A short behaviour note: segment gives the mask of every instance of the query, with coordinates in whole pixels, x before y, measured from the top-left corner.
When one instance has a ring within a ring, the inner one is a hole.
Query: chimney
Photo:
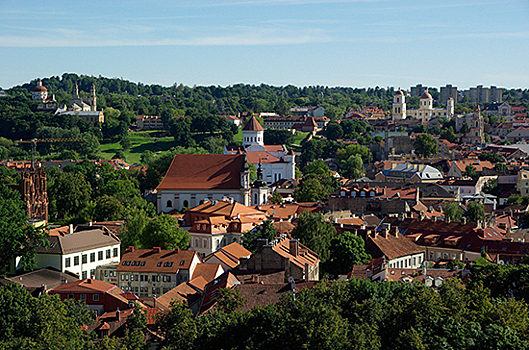
[[[482,228],[478,228],[476,231],[479,236],[483,238],[484,238],[485,234],[484,230]]]
[[[69,234],[73,234],[73,224],[70,224],[69,227]]]
[[[120,321],[120,315],[121,317],[120,313],[119,306],[116,311],[116,317],[117,321]]]
[[[129,246],[129,249],[128,247],[127,252],[134,252],[134,248],[135,250],[134,246]]]
[[[159,247],[153,247],[153,250],[151,250],[155,253],[159,253],[161,252],[161,248]]]
[[[241,257],[239,260],[239,269],[242,270],[247,270],[248,268],[248,257]]]
[[[86,281],[87,284],[91,284],[92,280],[91,282],[91,278],[88,278]]]
[[[180,252],[180,249],[181,248],[177,247],[174,249],[177,254],[181,253]]]
[[[261,251],[264,246],[268,245],[268,241],[267,239],[263,239],[259,238],[261,239],[257,239],[257,250],[255,251]]]
[[[290,254],[296,257],[299,255],[299,240],[297,239],[291,239],[289,242],[289,250]]]

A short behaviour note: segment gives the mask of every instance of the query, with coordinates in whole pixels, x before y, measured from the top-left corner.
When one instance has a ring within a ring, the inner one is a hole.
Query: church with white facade
[[[264,129],[255,117],[252,117],[246,124],[243,129],[243,138],[242,147],[228,147],[224,149],[224,154],[234,154],[241,152],[245,154],[247,162],[255,165],[256,168],[261,167],[263,180],[268,186],[282,179],[291,179],[295,178],[295,154],[291,149],[290,151],[283,145],[264,145]]]
[[[402,90],[398,89],[395,94],[393,102],[392,115],[393,120],[400,120],[408,118],[418,119],[424,122],[427,122],[432,119],[445,117],[443,118],[451,119],[454,115],[454,102],[453,98],[447,99],[447,108],[433,108],[433,97],[426,91],[421,95],[419,108],[415,109],[406,109],[406,98]]]

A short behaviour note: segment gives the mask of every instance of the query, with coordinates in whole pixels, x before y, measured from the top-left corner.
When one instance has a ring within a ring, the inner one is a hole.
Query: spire
[[[74,95],[73,98],[75,99],[79,99],[79,92],[78,85],[79,84],[75,83],[74,91]]]

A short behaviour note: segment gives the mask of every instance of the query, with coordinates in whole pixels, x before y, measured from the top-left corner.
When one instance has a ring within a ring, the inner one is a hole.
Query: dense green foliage
[[[356,235],[348,231],[346,231],[341,234],[331,239],[329,251],[330,251],[330,258],[325,266],[325,271],[337,276],[341,274],[346,274],[352,270],[353,265],[359,265],[366,264],[370,261],[371,256],[365,252],[365,243],[362,237]]]
[[[300,184],[300,186],[296,188],[294,195],[295,199],[299,202],[303,202],[326,201],[329,194],[333,192],[338,186],[338,180],[330,175],[329,167],[321,160],[316,160],[305,167],[303,179]]]
[[[528,349],[529,311],[524,301],[491,296],[490,291],[480,283],[468,288],[455,280],[447,280],[438,291],[420,284],[389,282],[379,284],[361,280],[353,279],[348,281],[322,282],[313,289],[303,289],[297,292],[294,300],[292,293],[287,292],[279,303],[242,313],[232,309],[221,308],[193,320],[183,304],[174,304],[172,312],[165,317],[162,328],[168,339],[165,345],[167,349],[277,349],[278,345],[288,349],[373,349],[456,349],[460,350],[497,349]]]
[[[419,134],[414,142],[414,146],[416,154],[422,157],[430,157],[435,155],[438,151],[438,145],[436,140],[431,135],[427,134]]]
[[[336,229],[328,222],[323,219],[323,215],[320,213],[305,212],[299,216],[298,223],[294,230],[292,232],[292,236],[299,239],[301,243],[317,253],[321,261],[324,262],[330,257],[330,247],[332,238],[336,236]]]
[[[245,233],[242,238],[242,245],[247,249],[253,253],[257,250],[258,243],[257,240],[260,239],[266,239],[270,242],[276,238],[278,234],[271,220],[265,220],[261,225],[256,227],[252,230]]]
[[[0,288],[0,349],[44,349],[48,350],[77,349],[90,349],[92,344],[91,339],[87,333],[82,330],[83,325],[91,321],[92,317],[91,313],[73,300],[62,302],[58,296],[44,295],[39,298],[35,298],[19,285],[12,282]]]

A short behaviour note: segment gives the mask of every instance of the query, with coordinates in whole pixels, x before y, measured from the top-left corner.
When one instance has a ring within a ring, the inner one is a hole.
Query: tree
[[[140,247],[141,240],[143,231],[148,220],[147,215],[144,209],[134,207],[130,209],[126,214],[126,218],[125,223],[123,229],[120,234],[121,244],[123,248],[127,248],[131,246]]]
[[[113,159],[119,159],[126,160],[126,157],[124,152],[122,151],[124,150],[118,149],[112,158]]]
[[[343,163],[344,176],[348,178],[358,179],[364,175],[364,170],[362,158],[359,153],[355,155],[352,155],[348,158],[346,162]]]
[[[445,128],[443,129],[440,134],[440,139],[444,139],[452,143],[456,141],[456,136],[452,127],[451,126],[447,128]]]
[[[289,130],[266,129],[264,132],[264,141],[266,145],[288,145],[292,143],[294,138],[292,134]]]
[[[28,270],[34,266],[34,258],[35,246],[46,243],[47,233],[41,228],[36,228],[27,222],[27,215],[23,208],[25,204],[17,199],[0,199],[0,250],[3,252],[0,255],[0,267],[9,266],[17,257],[21,257],[25,269]]]
[[[465,175],[474,179],[475,178],[476,178],[479,176],[477,172],[475,166],[474,168],[473,164],[468,164],[465,168]]]
[[[163,214],[147,223],[142,233],[141,240],[141,246],[145,248],[161,247],[163,249],[174,249],[178,247],[181,249],[188,249],[190,239],[189,234],[180,228],[177,220],[169,215]]]
[[[344,274],[350,272],[353,266],[356,265],[367,264],[370,259],[370,255],[365,252],[365,244],[362,237],[355,235],[348,231],[346,231],[341,234],[332,238],[330,245],[330,257],[328,261],[328,271],[332,273],[336,276],[340,274]]]
[[[464,213],[463,209],[459,206],[458,202],[454,201],[450,201],[449,203],[444,206],[443,211],[445,218],[449,219],[452,221],[459,222],[461,219]]]
[[[60,219],[77,215],[88,203],[92,192],[92,188],[83,175],[79,173],[69,172],[62,172],[57,177],[49,190],[50,200],[54,202],[57,210],[56,217]]]
[[[292,235],[300,240],[300,242],[311,249],[318,254],[321,261],[323,262],[327,260],[330,254],[329,251],[331,240],[336,234],[336,230],[330,223],[325,221],[321,213],[316,213],[306,212],[300,215],[296,228],[292,231]]]
[[[254,253],[257,249],[257,239],[266,239],[269,243],[276,238],[278,234],[271,220],[265,220],[261,225],[256,227],[252,230],[245,233],[242,238],[242,244],[244,247]]]
[[[169,348],[174,349],[193,349],[193,342],[197,336],[197,329],[196,322],[194,322],[193,315],[187,304],[181,301],[173,300],[170,305],[170,312],[163,315],[157,323],[164,335],[164,345]]]
[[[471,222],[477,222],[485,219],[485,212],[483,204],[476,201],[473,201],[469,203],[468,202],[466,215]]]
[[[73,300],[61,301],[57,295],[44,294],[39,298],[35,298],[23,287],[15,283],[10,282],[0,288],[0,331],[0,349],[91,349],[92,341],[87,333],[83,330],[84,326],[92,321],[91,312],[85,307]]]
[[[123,219],[125,208],[117,198],[106,195],[104,195],[96,199],[92,219],[96,221],[100,221],[119,220]]]
[[[343,132],[342,128],[339,123],[334,122],[330,122],[326,127],[325,131],[325,135],[328,139],[332,140],[336,140],[342,138],[343,134]]]
[[[329,193],[322,184],[317,178],[309,178],[302,181],[299,187],[295,188],[294,197],[298,202],[314,202],[319,200],[323,201],[327,200]]]
[[[438,153],[438,148],[437,141],[431,135],[427,134],[421,134],[416,137],[414,144],[415,152],[420,156],[426,158],[434,155]]]
[[[147,328],[147,321],[146,316],[143,310],[139,305],[135,303],[133,312],[127,319],[126,323],[127,327],[122,341],[122,350],[130,350],[145,349],[146,347],[145,333]]]
[[[274,194],[270,197],[270,202],[273,204],[283,204],[283,198],[280,193],[276,191],[276,192],[272,193]]]
[[[123,150],[128,150],[130,149],[132,145],[129,135],[127,134],[121,138],[119,142]]]

